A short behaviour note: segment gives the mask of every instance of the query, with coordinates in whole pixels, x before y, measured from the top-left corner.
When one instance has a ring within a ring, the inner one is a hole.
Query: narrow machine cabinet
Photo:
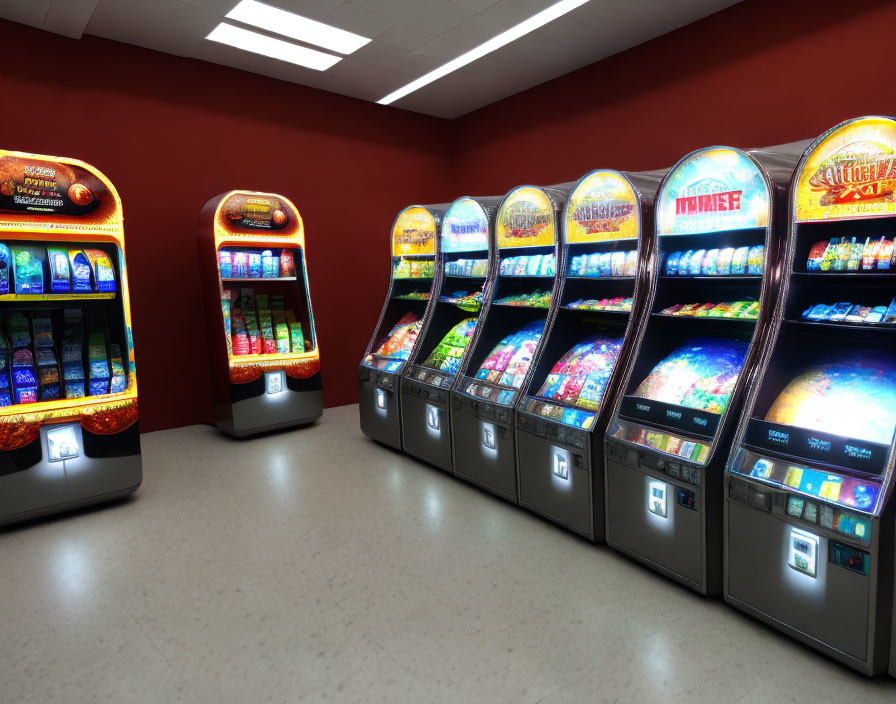
[[[116,189],[104,175],[84,162],[73,159],[0,151],[0,525],[122,497],[137,489],[142,480],[137,387],[126,266],[122,205]]]
[[[282,195],[236,190],[212,198],[203,208],[199,222],[199,248],[202,265],[208,320],[213,321],[211,347],[213,394],[216,425],[235,438],[306,424],[318,419],[323,412],[320,361],[307,275],[303,223],[295,205]]]
[[[517,504],[517,488],[514,431],[515,406],[521,389],[525,387],[556,298],[561,261],[559,214],[569,192],[568,188],[547,188],[520,186],[511,190],[503,199],[496,215],[496,243],[499,255],[498,271],[490,298],[483,312],[451,395],[451,427],[455,475]]]
[[[520,396],[516,416],[516,434],[519,504],[591,540],[604,540],[604,436],[621,377],[629,361],[637,332],[643,321],[643,307],[653,270],[654,238],[652,202],[663,173],[633,174],[599,169],[586,175],[574,186],[564,209],[563,263],[557,295],[560,304],[544,338],[532,377]]]
[[[430,320],[420,338],[419,362],[406,364],[401,376],[401,427],[405,452],[446,471],[452,472],[452,457],[449,404],[449,394],[467,352],[485,302],[489,299],[497,261],[494,239],[494,217],[501,199],[462,197],[451,204],[442,220],[439,264],[441,271],[433,286]]]
[[[787,186],[804,145],[789,145],[756,152],[724,147],[703,148],[684,157],[664,178],[656,199],[657,265],[659,269],[648,298],[646,326],[640,330],[633,362],[629,366],[606,438],[606,539],[612,547],[702,594],[717,594],[722,588],[722,485],[724,465],[752,371],[765,342],[775,297],[785,217]]]
[[[437,279],[440,275],[439,230],[445,206],[408,206],[399,213],[393,225],[391,237],[391,254],[392,270],[388,292],[379,320],[359,368],[359,402],[360,424],[363,433],[372,439],[396,449],[402,450],[400,377],[404,366],[415,359],[419,348],[419,341],[431,312],[430,300],[434,291],[438,291]]]
[[[866,675],[882,672],[888,667],[893,603],[894,525],[892,494],[896,416],[896,265],[893,254],[896,231],[896,120],[867,116],[842,123],[811,144],[796,169],[791,195],[791,211],[780,298],[774,312],[772,340],[763,356],[737,434],[725,477],[725,599],[732,605]]]

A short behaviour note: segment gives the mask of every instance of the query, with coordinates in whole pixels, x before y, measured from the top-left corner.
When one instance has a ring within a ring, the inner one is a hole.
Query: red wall
[[[723,11],[627,51],[464,116],[455,122],[455,180],[464,192],[504,192],[523,182],[547,184],[575,180],[594,167],[642,170],[671,166],[692,149],[717,144],[759,148],[813,137],[847,118],[872,113],[896,115],[896,96],[889,77],[891,61],[885,47],[892,46],[896,17],[896,2],[849,3],[842,0],[746,0]]]
[[[177,57],[91,37],[74,40],[0,20],[2,119],[1,148],[81,158],[103,171],[118,188],[124,205],[126,245],[141,411],[142,431],[206,422],[211,416],[204,320],[197,267],[196,221],[206,200],[234,187],[280,192],[294,200],[304,219],[310,284],[321,353],[325,405],[353,403],[357,392],[357,367],[383,302],[389,275],[387,236],[396,213],[410,202],[438,202],[453,193],[445,168],[448,159],[446,122],[198,61]]]
[[[889,47],[896,22],[896,2],[878,2],[747,0],[716,15],[451,122],[383,107],[210,64],[89,37],[76,41],[0,20],[2,119],[1,148],[78,157],[96,165],[114,181],[123,198],[143,431],[203,422],[210,418],[205,326],[197,272],[195,220],[209,197],[235,187],[280,192],[294,200],[305,219],[310,281],[321,350],[325,404],[332,406],[356,401],[356,369],[380,310],[388,281],[388,232],[397,211],[409,203],[447,201],[460,194],[499,194],[520,183],[552,183],[574,180],[592,168],[651,169],[669,165],[694,148],[716,143],[744,146],[765,146],[814,136],[847,117],[870,113],[896,114],[896,95],[890,87]]]

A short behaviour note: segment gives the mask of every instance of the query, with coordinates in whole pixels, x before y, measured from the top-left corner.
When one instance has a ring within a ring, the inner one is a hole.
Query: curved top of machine
[[[400,211],[394,223],[392,231],[392,256],[435,256],[437,251],[437,236],[439,228],[439,222],[442,212],[426,206],[414,205],[407,207]]]
[[[771,221],[772,205],[772,182],[757,160],[750,153],[736,148],[714,146],[696,150],[683,158],[669,171],[658,191],[656,205],[656,230],[658,235],[706,233],[768,227]]]
[[[232,190],[211,201],[218,201],[214,216],[214,228],[216,245],[242,243],[260,244],[267,243],[277,244],[286,242],[304,247],[304,231],[302,219],[294,204],[283,196],[276,194],[243,190]]]
[[[624,173],[612,170],[601,169],[590,172],[581,178],[570,193],[565,209],[564,225],[567,243],[571,244],[626,239],[638,239],[641,227],[641,200],[637,189]]]
[[[89,164],[76,159],[0,150],[0,231],[40,233],[53,238],[53,234],[86,233],[114,241],[123,249],[123,216],[120,198],[115,188],[107,177]]]
[[[811,144],[804,154],[798,166],[792,194],[793,218],[796,222],[889,216],[896,214],[896,119],[880,116],[868,116],[848,120],[829,130]]]
[[[569,191],[562,188],[545,188],[536,186],[522,185],[510,190],[504,197],[498,210],[496,221],[497,244],[498,248],[530,247],[539,246],[555,246],[559,236],[556,213]]]
[[[489,234],[490,220],[500,202],[501,198],[477,198],[464,196],[457,199],[450,205],[443,218],[441,230],[441,248],[443,252],[485,251],[489,249]]]

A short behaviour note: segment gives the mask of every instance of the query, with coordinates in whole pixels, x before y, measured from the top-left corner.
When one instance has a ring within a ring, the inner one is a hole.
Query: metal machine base
[[[220,429],[235,437],[244,437],[264,432],[303,425],[313,422],[321,416],[323,411],[322,394],[321,390],[303,391],[287,390],[275,395],[263,395],[237,401],[232,404],[232,423],[225,421],[217,423]]]
[[[368,378],[361,378],[359,382],[359,409],[361,430],[367,437],[398,450],[402,450],[400,406],[400,395],[398,391],[398,378],[393,374],[371,371]]]
[[[452,419],[452,435],[455,459],[454,468],[455,476],[472,483],[513,503],[517,504],[517,489],[513,427],[510,423],[505,424],[483,419],[469,413],[455,410]]]
[[[434,404],[423,397],[403,393],[401,404],[403,445],[406,453],[447,472],[452,472],[451,432],[450,415],[446,404]]]

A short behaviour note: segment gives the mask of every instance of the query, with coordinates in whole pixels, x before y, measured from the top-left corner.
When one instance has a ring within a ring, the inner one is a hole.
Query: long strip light
[[[566,14],[590,0],[562,0],[556,3],[467,52],[382,98],[377,103],[387,105],[467,65]]]
[[[311,49],[222,22],[208,35],[206,39],[254,53],[284,61],[319,71],[324,71],[341,61],[341,57]]]
[[[264,3],[253,0],[242,0],[227,14],[226,18],[256,27],[343,54],[350,54],[369,43],[371,39]]]

